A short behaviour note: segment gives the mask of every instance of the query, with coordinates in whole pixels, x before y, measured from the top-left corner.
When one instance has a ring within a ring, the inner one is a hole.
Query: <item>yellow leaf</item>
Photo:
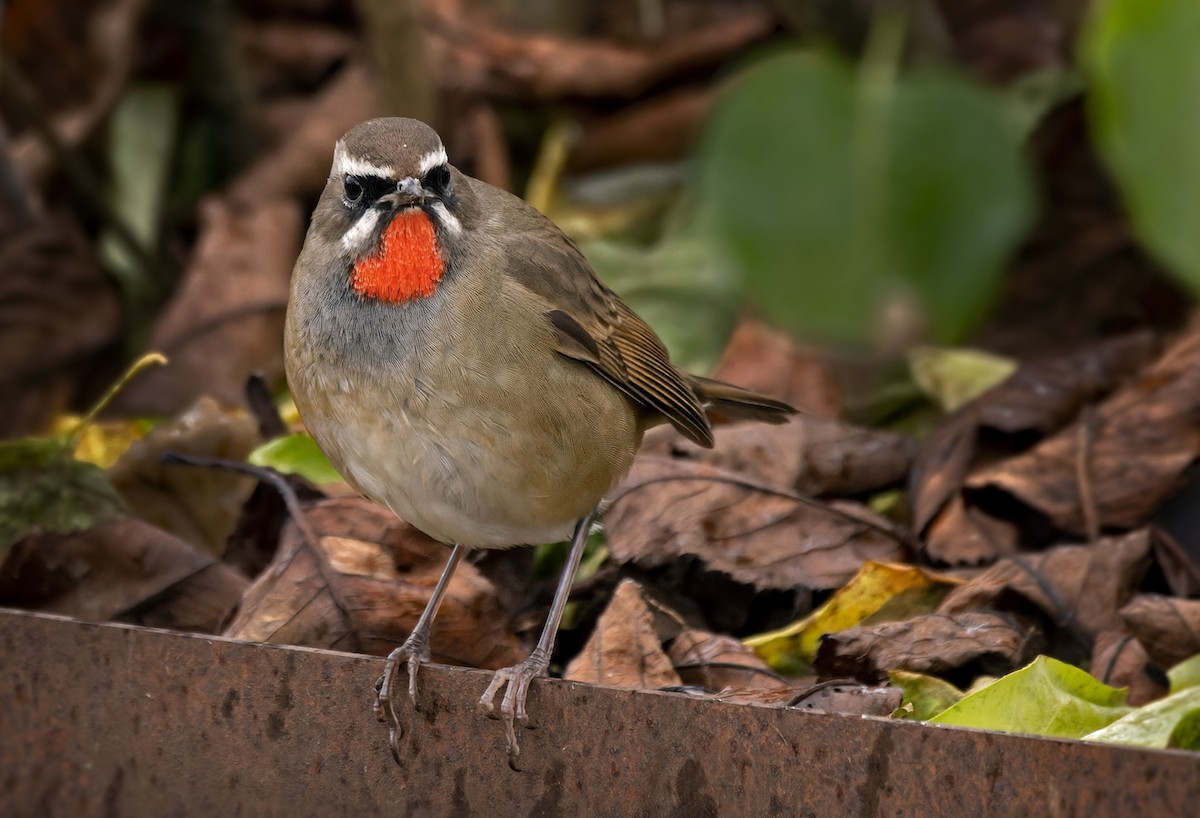
[[[944,594],[956,581],[931,575],[914,566],[867,561],[850,581],[823,605],[804,618],[780,630],[748,638],[746,642],[775,669],[786,673],[814,660],[822,636],[855,626],[872,617],[879,617],[874,621],[894,621],[934,610]]]
[[[913,348],[908,354],[909,369],[916,384],[948,412],[952,412],[1005,380],[1017,370],[1017,364],[1010,359],[973,349],[922,346]]]

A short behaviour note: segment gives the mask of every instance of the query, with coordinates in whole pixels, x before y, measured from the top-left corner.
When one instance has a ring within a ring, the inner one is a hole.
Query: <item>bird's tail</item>
[[[785,423],[790,415],[795,414],[798,410],[786,403],[728,383],[687,373],[683,373],[689,385],[700,399],[706,414],[710,421],[715,424],[737,420],[751,420],[775,424]]]

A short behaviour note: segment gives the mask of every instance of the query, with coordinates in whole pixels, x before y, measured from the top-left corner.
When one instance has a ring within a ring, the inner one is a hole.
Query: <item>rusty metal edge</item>
[[[401,745],[403,765],[395,766],[371,711],[372,687],[383,666],[379,658],[309,649],[255,644],[120,625],[98,624],[0,609],[4,667],[0,682],[0,815],[289,815],[696,815],[1145,816],[1193,815],[1200,800],[1200,759],[1191,754],[1079,743],[875,719],[791,711],[554,681],[535,684],[528,703],[537,728],[523,731],[523,772],[507,767],[501,728],[473,710],[489,673],[434,665],[421,670],[419,710],[411,713]]]

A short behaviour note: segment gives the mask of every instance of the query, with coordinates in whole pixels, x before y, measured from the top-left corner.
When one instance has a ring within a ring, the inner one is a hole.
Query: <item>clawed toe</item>
[[[521,752],[515,726],[529,727],[526,709],[526,701],[531,683],[535,678],[545,675],[548,663],[544,656],[536,650],[526,661],[516,666],[498,670],[478,702],[477,710],[488,717],[501,720],[504,725],[510,767],[515,770]],[[498,712],[494,702],[501,689],[505,689]]]
[[[410,637],[409,640],[389,654],[383,675],[376,683],[376,699],[375,708],[377,720],[389,728],[389,747],[396,762],[400,763],[399,741],[403,734],[395,706],[395,678],[403,659],[408,673],[407,691],[412,706],[416,710],[416,683],[417,673],[422,662],[428,660],[429,651],[426,640]]]

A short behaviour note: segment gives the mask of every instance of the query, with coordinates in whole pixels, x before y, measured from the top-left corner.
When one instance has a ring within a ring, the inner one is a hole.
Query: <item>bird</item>
[[[665,346],[646,322],[599,280],[582,252],[549,218],[513,194],[466,175],[450,163],[443,142],[432,127],[416,119],[386,116],[351,128],[334,146],[331,171],[311,218],[291,279],[284,334],[285,367],[289,388],[306,430],[349,485],[452,550],[422,614],[406,640],[389,655],[377,692],[376,717],[389,727],[389,745],[399,764],[401,726],[395,702],[396,675],[406,667],[410,702],[415,709],[418,669],[430,659],[429,630],[455,569],[469,551],[572,541],[540,640],[525,661],[496,672],[478,704],[484,714],[503,720],[510,765],[516,768],[520,750],[515,725],[527,724],[526,699],[531,681],[547,673],[557,627],[601,500],[628,472],[646,429],[666,422],[700,446],[713,446],[712,421],[743,419],[782,423],[796,410],[787,403],[674,367]],[[494,700],[504,690],[498,715]]]

